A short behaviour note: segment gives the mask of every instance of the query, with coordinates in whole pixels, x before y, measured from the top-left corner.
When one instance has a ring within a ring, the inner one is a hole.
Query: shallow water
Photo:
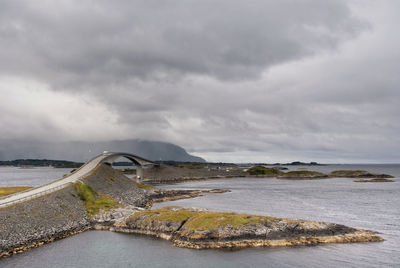
[[[244,178],[194,182],[172,185],[164,185],[160,187],[172,189],[202,189],[225,188],[232,190],[232,192],[221,194],[210,194],[196,198],[156,204],[155,207],[170,205],[194,206],[223,211],[242,212],[265,215],[332,222],[379,232],[386,241],[377,243],[333,244],[310,247],[280,248],[271,249],[267,248],[248,249],[233,251],[211,250],[196,250],[176,248],[170,242],[139,235],[120,234],[103,231],[91,231],[61,240],[7,259],[0,260],[0,267],[172,267],[343,267],[400,267],[400,165],[380,166],[336,166],[315,166],[316,170],[329,171],[335,169],[366,169],[370,171],[385,172],[396,176],[395,183],[356,183],[351,179],[332,179],[308,181],[291,181],[285,180]],[[0,184],[2,179],[0,170]]]

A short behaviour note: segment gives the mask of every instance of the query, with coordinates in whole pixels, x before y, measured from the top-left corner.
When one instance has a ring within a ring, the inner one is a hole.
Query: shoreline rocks
[[[358,178],[356,179],[366,178],[375,179],[394,178],[392,175],[377,173],[361,170],[337,170],[326,174],[318,171],[307,170],[283,171],[282,167],[274,167],[254,166],[248,170],[232,169],[228,169],[228,172],[223,169],[219,170],[193,169],[189,171],[183,168],[171,167],[165,165],[155,168],[146,170],[143,182],[150,184],[172,184],[184,182],[200,181],[204,180],[236,178],[240,177],[259,178],[271,178],[291,180],[312,180],[338,178]]]
[[[25,242],[14,246],[7,249],[1,249],[0,254],[0,259],[2,258],[9,257],[16,254],[22,253],[30,249],[39,247],[46,244],[74,235],[78,234],[91,229],[90,225],[83,225],[67,230],[56,231],[55,233],[44,236],[39,236],[36,238],[32,238]]]
[[[370,172],[363,170],[335,170],[337,171],[332,171],[329,175],[330,177],[341,178],[366,178],[377,179],[382,178],[380,179],[389,178],[393,178],[395,177],[387,174],[376,173]]]
[[[277,177],[278,179],[301,180],[308,179],[306,180],[320,179],[324,179],[329,178],[329,176],[323,173],[315,171],[311,171],[304,170],[300,171],[291,171],[284,173],[279,174]]]
[[[196,209],[188,211],[179,210],[183,220],[162,222],[149,220],[144,214],[155,212],[142,209],[150,207],[154,202],[161,202],[196,197],[208,193],[224,193],[230,191],[221,189],[207,190],[166,190],[151,188],[145,188],[106,165],[101,165],[93,174],[81,180],[100,194],[105,194],[113,198],[124,206],[115,209],[102,211],[90,218],[82,200],[72,186],[60,190],[31,200],[0,209],[0,258],[23,252],[29,249],[91,229],[143,234],[151,235],[173,241],[176,246],[192,248],[237,248],[259,246],[276,246],[309,245],[320,243],[382,241],[382,239],[370,232],[331,224],[326,233],[318,233],[317,229],[310,233],[306,229],[315,224],[310,222],[253,215],[240,216],[239,226],[234,219],[233,224],[222,225],[216,229],[210,228],[204,230],[192,229],[189,224],[193,222],[192,216],[196,213],[197,217],[207,215],[211,217],[213,212]],[[133,221],[131,215],[142,215],[144,219]],[[222,176],[202,179],[226,178],[230,175]],[[227,213],[214,220],[218,222],[221,217],[226,219]],[[324,223],[314,223],[322,228]],[[338,232],[340,228],[347,231],[343,233]],[[204,223],[211,222],[204,218]],[[331,229],[332,225],[339,229]]]
[[[206,193],[220,193],[225,192],[229,190],[174,190],[150,189],[142,189],[132,180],[108,166],[102,165],[92,174],[81,181],[91,186],[99,195],[106,194],[118,201],[122,206],[115,209],[103,210],[99,213],[90,217],[84,203],[73,186],[68,187],[31,200],[0,209],[0,258],[23,252],[32,248],[88,230],[95,229],[105,229],[109,226],[121,223],[117,221],[138,211],[143,211],[145,207],[149,207],[155,202],[160,202],[200,196]]]
[[[353,182],[394,182],[394,180],[391,180],[383,178],[378,178],[374,179],[362,179],[356,180]]]
[[[152,191],[147,195],[148,200],[147,204],[143,207],[148,208],[150,208],[155,203],[163,202],[172,201],[183,199],[193,198],[201,196],[208,193],[223,193],[230,192],[230,190],[224,189],[201,190],[167,190],[157,189]]]
[[[150,235],[171,241],[175,246],[196,249],[238,248],[253,247],[280,247],[306,245],[307,246],[325,243],[377,242],[384,240],[371,232],[331,223],[298,220],[255,215],[230,213],[208,211],[203,209],[195,208],[171,207],[165,207],[160,209],[137,212],[125,219],[125,225],[122,220],[117,224],[106,226],[97,226],[97,230],[107,230],[117,232],[143,234]]]

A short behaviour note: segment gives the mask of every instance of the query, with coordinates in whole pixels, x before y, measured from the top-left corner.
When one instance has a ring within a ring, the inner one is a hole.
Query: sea
[[[307,169],[327,172],[340,169],[359,169],[390,174],[396,177],[394,183],[358,183],[349,178],[314,180],[282,180],[267,178],[239,178],[210,180],[157,186],[166,189],[228,189],[232,191],[221,194],[209,194],[199,197],[155,204],[154,208],[172,205],[204,208],[217,211],[226,211],[338,223],[357,228],[372,230],[385,239],[384,242],[344,244],[329,244],[308,247],[304,246],[285,248],[252,248],[237,250],[197,250],[174,247],[171,242],[143,235],[115,233],[106,231],[90,231],[75,235],[5,259],[0,259],[0,268],[37,267],[216,267],[400,267],[400,165],[327,165],[303,167],[299,166],[287,166],[291,170]],[[28,169],[22,169],[14,167],[0,167],[0,187],[9,186],[38,186],[59,178],[69,173],[71,169],[59,169],[48,167]]]

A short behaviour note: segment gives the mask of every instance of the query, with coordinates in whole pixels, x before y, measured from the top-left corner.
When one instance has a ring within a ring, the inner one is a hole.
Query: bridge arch
[[[104,152],[103,154],[104,158],[102,159],[101,163],[106,163],[110,165],[112,165],[117,159],[122,157],[127,159],[131,161],[135,164],[136,168],[136,176],[138,181],[142,179],[143,175],[143,168],[152,165],[156,164],[155,163],[151,161],[135,155],[127,153],[121,152]]]

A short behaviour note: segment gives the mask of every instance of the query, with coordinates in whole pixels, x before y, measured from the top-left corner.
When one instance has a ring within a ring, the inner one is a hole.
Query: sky
[[[236,0],[131,0],[57,0],[1,0],[0,5],[0,144],[22,141],[96,141],[141,139],[171,142],[209,161],[242,162],[287,162],[296,160],[329,163],[400,163],[400,35],[398,31],[400,0]]]

